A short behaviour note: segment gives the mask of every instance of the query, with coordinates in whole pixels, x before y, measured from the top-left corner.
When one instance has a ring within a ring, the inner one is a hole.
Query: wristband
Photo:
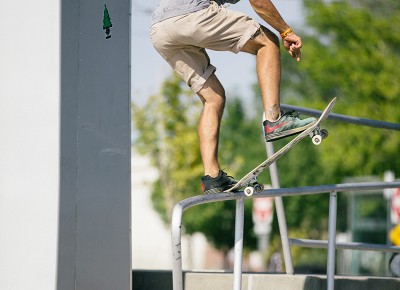
[[[293,33],[292,29],[290,28],[289,28],[288,29],[281,33],[280,34],[281,37],[283,38],[292,33]]]

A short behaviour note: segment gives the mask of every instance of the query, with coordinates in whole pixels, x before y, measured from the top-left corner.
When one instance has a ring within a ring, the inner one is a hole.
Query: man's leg
[[[280,116],[280,92],[281,70],[281,65],[279,45],[279,39],[270,31],[262,27],[261,27],[258,33],[243,46],[242,51],[256,55],[256,65],[258,80],[262,96],[265,115],[265,118],[270,121],[276,121]]]
[[[201,179],[203,192],[207,194],[210,194],[224,191],[236,184],[237,180],[223,172],[220,168],[218,160],[218,150],[220,125],[225,104],[225,92],[223,87],[214,73],[207,79],[207,80],[201,89],[197,93],[202,101],[203,103],[203,109],[199,123],[198,128],[200,143],[200,148],[205,174]]]
[[[279,39],[270,31],[266,28],[261,26],[260,30],[243,46],[242,51],[255,54],[257,62],[257,72],[259,84],[263,101],[265,121],[263,122],[265,138],[267,142],[272,141],[302,132],[312,124],[316,119],[314,118],[300,119],[297,113],[293,112],[287,112],[283,113],[280,108],[280,90],[281,68],[279,44]]]
[[[225,92],[223,87],[216,76],[212,74],[205,83],[203,87],[197,93],[203,103],[203,109],[199,123],[198,129],[200,144],[200,149],[204,166],[205,174],[215,178],[219,173],[218,150],[220,125],[225,103]]]

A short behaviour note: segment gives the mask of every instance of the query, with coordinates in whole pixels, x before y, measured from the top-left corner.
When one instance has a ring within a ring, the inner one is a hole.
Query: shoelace
[[[292,111],[288,111],[283,114],[285,116],[290,116],[296,118],[298,118],[300,114],[301,113],[294,111],[296,110],[290,110]]]
[[[222,170],[221,169],[222,174],[227,177],[234,179],[234,177],[229,175]]]

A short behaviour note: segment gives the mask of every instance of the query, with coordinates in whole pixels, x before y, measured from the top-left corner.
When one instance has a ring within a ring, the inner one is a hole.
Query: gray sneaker
[[[316,122],[316,118],[310,117],[311,118],[301,119],[299,117],[299,113],[292,111],[286,112],[281,112],[281,118],[275,122],[271,122],[267,120],[263,121],[264,132],[265,138],[267,142],[270,142],[296,134],[297,134],[305,130]]]
[[[209,194],[222,192],[230,188],[235,185],[238,181],[233,178],[233,177],[229,176],[224,172],[220,169],[218,176],[214,178],[208,175],[201,177],[202,187],[202,189],[205,194]]]

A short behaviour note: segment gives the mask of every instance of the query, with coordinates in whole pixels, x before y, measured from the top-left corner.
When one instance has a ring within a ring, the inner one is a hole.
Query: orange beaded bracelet
[[[288,29],[281,33],[280,36],[283,38],[292,33],[293,33],[292,29],[290,28],[288,28]]]

